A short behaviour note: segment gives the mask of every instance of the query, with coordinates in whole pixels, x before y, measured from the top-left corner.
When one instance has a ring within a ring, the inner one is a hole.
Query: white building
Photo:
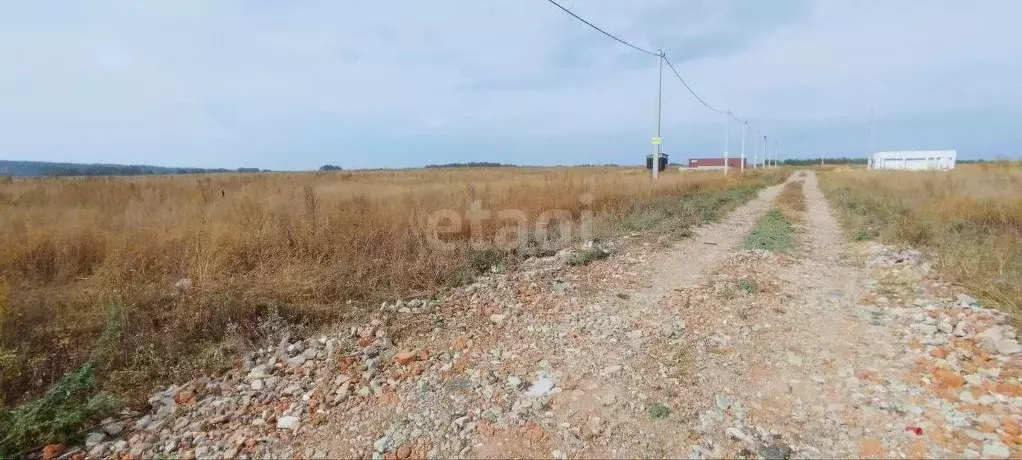
[[[957,155],[956,150],[937,150],[933,151],[890,151],[873,153],[869,159],[869,169],[927,170],[950,170],[955,168]]]

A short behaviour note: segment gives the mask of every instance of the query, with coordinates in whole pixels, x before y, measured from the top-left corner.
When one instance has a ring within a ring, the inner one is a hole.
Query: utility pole
[[[768,160],[769,156],[768,149],[768,142],[767,137],[768,136],[764,135],[762,141],[763,139],[763,167],[765,168],[769,166]]]
[[[730,119],[731,114],[729,110],[725,115],[726,124],[725,134],[724,159],[724,174],[727,175],[729,167],[728,163],[729,151],[729,139]]]
[[[661,127],[662,84],[662,70],[664,54],[662,49],[658,49],[658,86],[656,110],[656,137],[652,140],[653,148],[652,177],[655,182],[658,177],[660,159]]]
[[[757,169],[758,168],[758,164],[759,158],[758,159],[759,147],[759,132],[757,129],[757,135],[755,139],[754,146],[754,156],[753,169]]]
[[[745,158],[746,136],[746,132],[748,127],[748,123],[746,121],[743,125],[742,134],[742,143],[740,172],[744,173],[745,165]]]

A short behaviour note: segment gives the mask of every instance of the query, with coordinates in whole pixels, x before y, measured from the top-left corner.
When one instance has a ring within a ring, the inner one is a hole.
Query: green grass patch
[[[795,243],[791,224],[778,209],[774,208],[769,211],[756,225],[752,231],[747,237],[744,245],[746,249],[758,249],[782,253],[788,253],[792,251]]]
[[[661,198],[640,206],[621,220],[621,230],[628,231],[651,231],[666,235],[670,241],[690,236],[692,227],[717,221],[742,204],[757,196],[758,192],[768,184],[766,182],[740,185],[733,188],[713,191],[702,191],[677,197]]]
[[[757,293],[759,289],[758,285],[755,280],[749,279],[740,279],[737,284],[739,290],[749,295]]]
[[[670,409],[666,405],[658,403],[654,403],[648,407],[648,411],[651,417],[655,419],[663,419],[668,417],[670,413]]]

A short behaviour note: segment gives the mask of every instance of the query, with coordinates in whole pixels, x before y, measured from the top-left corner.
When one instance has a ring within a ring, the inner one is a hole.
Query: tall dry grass
[[[861,240],[877,238],[890,242],[909,244],[926,250],[935,256],[943,273],[952,276],[988,304],[1009,312],[1018,313],[1022,307],[1022,163],[1001,162],[993,164],[961,165],[951,172],[860,171],[836,171],[823,174],[821,180],[823,191],[842,214],[854,237]]]
[[[0,295],[0,355],[9,356],[0,367],[0,392],[9,402],[44,387],[84,360],[114,307],[123,330],[113,383],[130,388],[187,373],[231,354],[223,345],[259,335],[258,325],[275,316],[293,324],[319,323],[361,313],[366,305],[436,291],[473,267],[467,244],[448,252],[427,243],[426,217],[441,208],[463,212],[472,201],[481,199],[486,210],[518,209],[533,217],[548,209],[565,209],[577,218],[584,207],[580,196],[590,194],[597,233],[610,233],[618,220],[660,200],[755,189],[782,180],[782,171],[723,176],[712,173],[667,173],[653,186],[644,170],[621,168],[497,168],[313,173],[240,174],[122,178],[53,178],[0,181]],[[493,219],[477,231],[490,238],[499,226]],[[181,294],[173,285],[181,278],[191,279],[192,288]],[[467,221],[455,241],[468,241]]]
[[[794,180],[785,184],[778,196],[776,200],[777,207],[788,221],[793,223],[801,220],[801,214],[806,211],[806,204],[803,189],[803,180]]]

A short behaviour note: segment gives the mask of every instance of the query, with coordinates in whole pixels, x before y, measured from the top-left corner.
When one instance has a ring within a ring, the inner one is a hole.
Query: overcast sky
[[[655,131],[656,58],[638,53],[598,33],[543,0],[218,1],[214,0],[0,1],[0,159],[154,164],[172,166],[312,169],[329,162],[346,168],[401,167],[464,161],[491,161],[522,164],[641,163]],[[869,147],[870,109],[875,111],[876,149],[956,148],[961,158],[1020,157],[1022,140],[1022,34],[1018,32],[1022,1],[886,0],[562,0],[567,8],[643,48],[662,49],[692,86],[708,103],[749,119],[788,156],[863,155]],[[725,121],[696,102],[665,66],[662,147],[674,160],[722,153]],[[741,152],[741,127],[734,124],[730,152]]]

